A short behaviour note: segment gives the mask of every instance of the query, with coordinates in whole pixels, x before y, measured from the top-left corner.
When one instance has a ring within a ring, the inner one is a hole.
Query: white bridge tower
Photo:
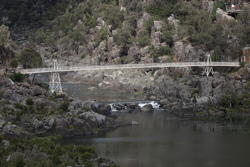
[[[56,59],[53,59],[53,71],[51,72],[49,86],[50,90],[53,95],[53,93],[57,94],[61,94],[63,93],[62,90],[60,75],[58,72],[55,71],[59,69],[58,64]]]
[[[208,53],[207,58],[206,65],[208,65],[204,67],[204,70],[203,75],[209,76],[211,73],[213,75],[214,74],[213,67],[211,65],[212,61],[210,53],[209,55]]]

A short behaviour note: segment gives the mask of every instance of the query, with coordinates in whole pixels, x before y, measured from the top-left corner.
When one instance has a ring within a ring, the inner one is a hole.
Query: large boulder
[[[107,116],[111,116],[111,106],[108,104],[100,104],[96,105],[92,105],[92,110],[97,113]]]
[[[137,112],[141,112],[141,109],[139,105],[137,104],[128,104],[127,107],[128,112],[131,113]]]
[[[38,96],[44,94],[44,90],[43,89],[39,87],[35,87],[33,90],[32,95],[34,96]]]
[[[216,20],[221,21],[229,20],[230,21],[234,20],[235,22],[235,19],[231,16],[228,15],[227,12],[226,12],[219,8],[217,8],[216,13]]]
[[[142,106],[141,109],[142,112],[153,112],[154,110],[153,106],[150,104],[149,104]]]
[[[103,125],[104,123],[105,125],[106,118],[105,116],[91,111],[89,112],[85,112],[79,115],[79,118],[87,121],[91,124],[96,125],[99,127]]]

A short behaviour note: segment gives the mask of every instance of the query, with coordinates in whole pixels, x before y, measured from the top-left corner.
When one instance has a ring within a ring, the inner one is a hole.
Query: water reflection
[[[224,125],[216,123],[210,123],[180,120],[165,112],[157,112],[153,114],[140,113],[136,114],[119,113],[119,119],[125,121],[135,120],[141,124],[138,126],[132,126],[120,128],[108,133],[104,136],[90,139],[78,139],[77,142],[92,144],[102,156],[112,159],[122,167],[204,167],[233,167],[237,166],[244,167],[249,167],[250,163],[250,136],[227,127]]]

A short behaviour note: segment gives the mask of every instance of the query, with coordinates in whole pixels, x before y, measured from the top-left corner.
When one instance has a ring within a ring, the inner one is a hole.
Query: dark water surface
[[[152,114],[144,113],[136,113],[132,114],[124,113],[116,113],[119,119],[126,122],[131,121],[136,121],[141,124],[138,126],[131,126],[119,128],[109,132],[102,136],[88,139],[82,138],[73,139],[69,142],[76,143],[83,143],[93,145],[101,156],[108,158],[114,161],[121,167],[250,167],[250,134],[243,131],[239,125],[224,125],[220,123],[210,123],[187,120],[183,120],[174,116],[167,112],[160,112],[158,111]],[[77,97],[83,100],[95,100],[102,102],[138,101],[140,98],[136,98],[129,93],[122,90],[111,90],[113,89],[99,90],[99,89],[92,91],[88,90],[89,85],[76,85],[64,84],[64,87],[70,95]]]
[[[153,114],[140,113],[136,114],[119,113],[119,119],[126,120],[126,121],[133,120],[137,121],[141,124],[138,126],[130,126],[116,129],[116,130],[109,132],[104,136],[87,139],[76,139],[74,142],[86,143],[94,146],[99,154],[114,161],[122,167],[250,167],[250,135],[241,130],[237,130],[239,126],[229,126],[213,123],[197,122],[179,119],[166,112],[156,112]]]

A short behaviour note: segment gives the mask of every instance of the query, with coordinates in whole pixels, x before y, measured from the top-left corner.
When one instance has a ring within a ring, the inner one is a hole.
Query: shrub
[[[26,111],[27,109],[28,108],[24,105],[20,103],[15,103],[15,108],[19,109],[23,111]]]
[[[191,36],[191,42],[195,43],[196,44],[202,44],[206,46],[206,47],[211,49],[211,47],[212,49],[214,45],[213,40],[213,38],[210,34],[205,32],[200,32],[202,33],[196,33]]]
[[[15,161],[15,166],[18,167],[24,167],[25,166],[25,162],[23,156],[18,156]]]
[[[81,42],[85,41],[85,35],[84,31],[79,30],[77,29],[78,30],[73,30],[73,31],[69,33],[69,37],[76,42]]]
[[[107,24],[112,25],[113,30],[114,29],[118,29],[116,28],[120,27],[124,19],[123,14],[120,10],[119,6],[113,5],[103,5],[101,9],[101,16],[105,17],[104,18],[105,21],[106,19]]]
[[[159,48],[153,48],[153,51],[152,56],[155,58],[168,55],[171,54],[171,48],[168,46],[163,46]]]
[[[221,48],[217,47],[214,49],[214,54],[213,52],[211,59],[212,57],[212,61],[221,61],[223,53],[221,50]]]
[[[173,46],[174,42],[172,35],[172,32],[168,31],[164,31],[163,36],[163,41],[166,42],[171,48]]]
[[[30,106],[34,104],[33,100],[31,99],[33,98],[29,98],[27,99],[26,100],[26,105],[30,105]]]
[[[190,12],[189,9],[186,4],[178,0],[168,0],[166,1],[155,1],[155,2],[150,4],[150,5],[146,7],[147,12],[154,16],[158,18],[162,18],[163,19],[168,17],[172,14],[179,17],[179,18],[183,18],[184,17]]]
[[[151,18],[144,24],[144,29],[148,34],[149,36],[151,33],[152,27],[154,24],[154,20],[155,19]]]
[[[140,47],[144,47],[148,45],[150,45],[150,38],[148,33],[144,31],[142,31],[138,36],[137,41]]]
[[[107,39],[108,33],[108,32],[107,28],[103,27],[102,27],[99,32],[98,35],[98,41],[102,41]]]
[[[126,47],[130,44],[131,44],[132,40],[131,39],[131,35],[129,30],[127,29],[121,28],[123,29],[119,29],[117,33],[114,37],[114,40],[119,46]]]
[[[9,76],[12,81],[17,82],[23,82],[25,78],[25,75],[24,75],[20,73],[14,73]]]
[[[13,68],[17,68],[18,66],[18,61],[15,59],[10,62],[10,67]]]
[[[68,106],[69,108],[69,102],[67,101],[65,101],[61,104],[60,109],[64,112],[68,112],[69,111]]]

